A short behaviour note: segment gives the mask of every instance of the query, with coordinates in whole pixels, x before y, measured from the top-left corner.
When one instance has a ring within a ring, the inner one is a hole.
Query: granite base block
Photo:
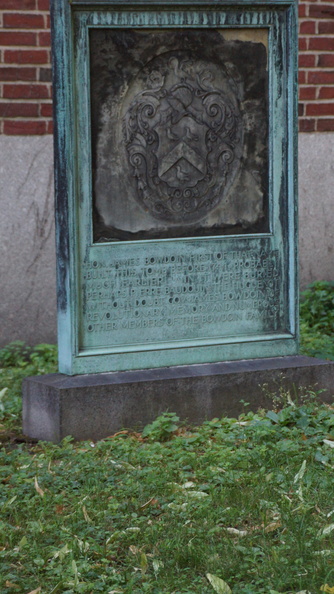
[[[320,391],[319,400],[330,403],[334,401],[334,363],[302,356],[283,357],[249,360],[111,373],[74,376],[55,374],[25,378],[23,385],[23,432],[31,438],[58,442],[69,435],[78,440],[96,440],[104,438],[123,428],[139,429],[166,411],[176,412],[181,418],[196,423],[224,415],[237,416],[243,409],[242,400],[249,402],[251,410],[270,406],[272,393],[277,393],[281,386],[288,388],[293,395],[300,387]]]

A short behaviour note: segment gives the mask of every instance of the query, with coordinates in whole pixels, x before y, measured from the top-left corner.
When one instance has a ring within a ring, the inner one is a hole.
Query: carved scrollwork
[[[155,217],[168,223],[192,223],[204,217],[221,202],[229,180],[237,172],[242,140],[241,119],[236,96],[226,82],[219,84],[216,67],[200,60],[193,60],[184,52],[177,52],[174,56],[169,53],[158,57],[140,73],[140,84],[143,90],[136,92],[130,101],[123,119],[123,137],[130,167],[135,178],[138,202]]]

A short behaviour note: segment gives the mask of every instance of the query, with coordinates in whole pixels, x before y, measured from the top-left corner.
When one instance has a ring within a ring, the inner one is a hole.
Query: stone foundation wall
[[[0,138],[0,266],[0,311],[1,327],[0,344],[4,345],[13,340],[24,340],[31,344],[56,341],[56,298],[54,220],[53,161],[52,136],[2,136]]]
[[[1,247],[0,266],[0,305],[1,333],[0,344],[4,345],[13,340],[24,340],[31,344],[56,341],[56,307],[53,186],[52,136],[2,136],[0,138],[0,226]],[[334,170],[334,133],[299,134],[299,142],[300,281],[302,287],[317,279],[334,280],[334,213],[333,204]]]

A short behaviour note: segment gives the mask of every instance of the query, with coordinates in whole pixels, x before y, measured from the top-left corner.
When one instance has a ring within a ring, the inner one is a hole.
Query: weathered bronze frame
[[[155,0],[120,1],[108,0],[51,0],[52,23],[55,141],[56,226],[57,250],[59,365],[60,372],[71,374],[133,369],[296,354],[298,347],[297,220],[296,214],[297,174],[297,56],[296,2],[292,0],[191,0],[166,0],[163,6]],[[255,235],[172,239],[96,244],[92,242],[92,213],[88,41],[88,27],[167,27],[200,27],[211,28],[264,27],[269,29],[270,117],[269,145],[270,149],[270,228],[269,232]],[[101,334],[90,340],[83,321],[85,305],[82,294],[88,272],[96,261],[98,269],[114,259],[128,260],[150,254],[162,257],[175,252],[200,255],[203,251],[212,253],[253,252],[260,258],[267,253],[276,254],[279,262],[280,286],[275,305],[280,312],[278,327],[269,331],[264,324],[262,330],[256,331],[256,325],[239,331],[237,323],[224,327],[224,331],[194,336],[175,327],[175,339],[158,328],[154,334],[141,330],[132,333],[133,341],[129,341],[129,333],[111,332],[108,339],[101,341]]]

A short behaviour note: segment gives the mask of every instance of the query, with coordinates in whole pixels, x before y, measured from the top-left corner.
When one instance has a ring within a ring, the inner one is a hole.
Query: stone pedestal
[[[123,428],[141,428],[165,411],[176,412],[181,419],[196,423],[225,415],[236,416],[243,410],[242,400],[250,403],[250,409],[255,411],[260,407],[270,406],[272,393],[277,393],[281,385],[290,390],[292,399],[300,387],[317,391],[324,390],[319,395],[319,400],[332,403],[334,391],[334,363],[301,356],[282,357],[152,369],[133,371],[70,376],[55,374],[27,378],[23,385],[23,430],[29,437],[57,442],[69,435],[78,440],[96,440],[104,438]]]

